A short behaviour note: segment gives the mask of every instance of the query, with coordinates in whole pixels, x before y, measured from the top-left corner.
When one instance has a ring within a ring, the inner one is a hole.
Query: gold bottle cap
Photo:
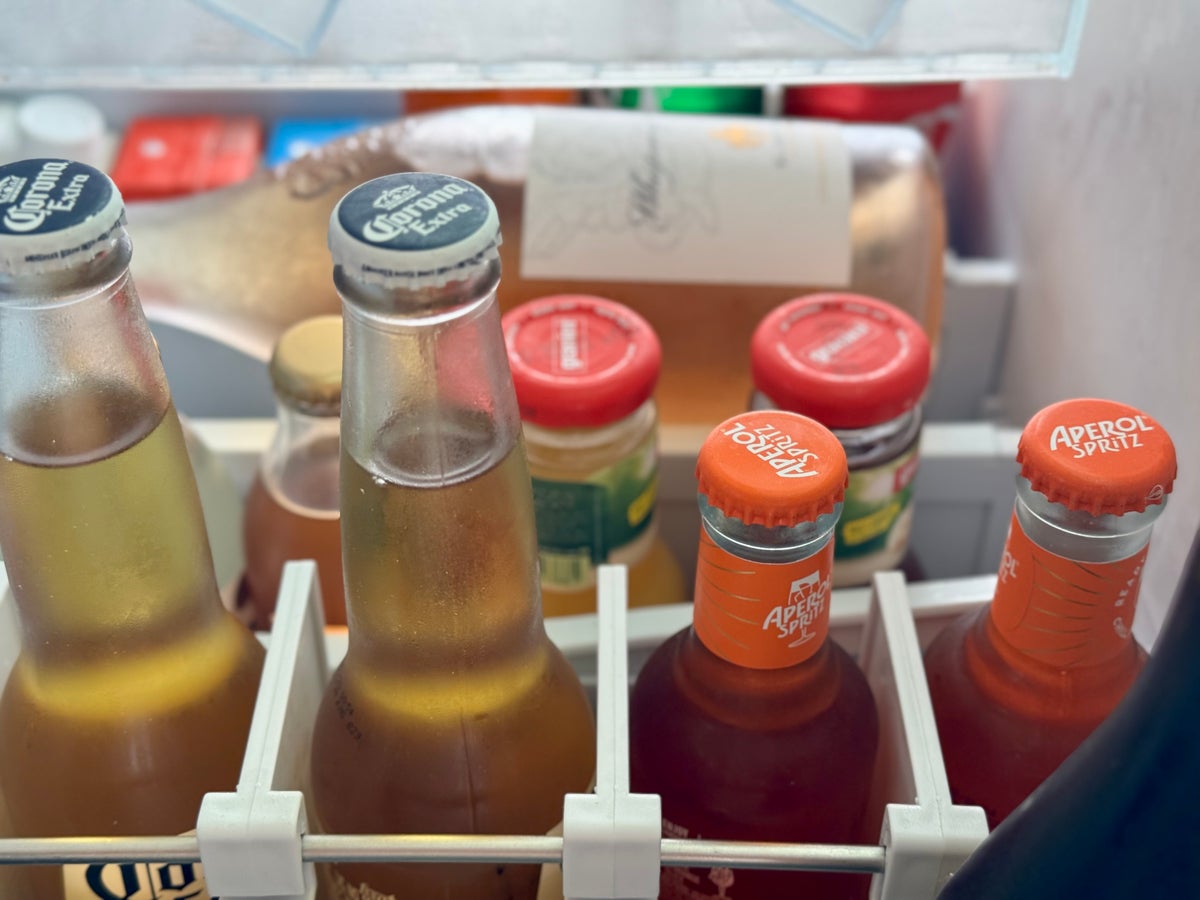
[[[342,369],[342,320],[340,314],[311,317],[296,324],[283,333],[275,345],[269,369],[274,391],[281,401],[301,412],[319,416],[337,416],[340,412]]]

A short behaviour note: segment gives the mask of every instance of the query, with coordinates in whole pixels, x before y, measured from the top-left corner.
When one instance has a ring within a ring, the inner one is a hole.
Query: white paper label
[[[102,864],[68,864],[63,866],[64,900],[212,900],[206,890],[202,868],[199,864],[171,863],[106,863]]]
[[[546,109],[536,115],[525,194],[521,258],[522,277],[655,282],[773,284],[842,287],[848,285],[851,268],[850,208],[852,195],[851,159],[838,124],[804,121],[610,111]]]

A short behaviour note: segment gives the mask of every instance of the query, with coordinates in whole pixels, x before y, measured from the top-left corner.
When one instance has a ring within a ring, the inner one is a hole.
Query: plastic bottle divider
[[[951,803],[921,658],[918,630],[929,633],[958,612],[990,598],[994,576],[906,585],[900,572],[880,573],[870,588],[834,591],[830,634],[856,655],[871,685],[879,711],[881,748],[873,802],[882,819],[880,845],[859,846],[662,839],[658,795],[629,793],[628,691],[617,689],[665,637],[690,623],[690,604],[626,611],[625,568],[601,567],[598,614],[547,620],[547,631],[595,691],[598,741],[595,792],[565,797],[563,836],[307,835],[303,788],[312,723],[329,674],[345,652],[345,632],[326,632],[314,562],[300,561],[286,564],[264,670],[237,791],[205,795],[194,836],[107,838],[0,838],[0,864],[125,861],[202,862],[209,891],[225,900],[311,900],[316,894],[314,863],[328,861],[563,863],[564,896],[574,899],[657,897],[659,865],[795,868],[872,872],[871,900],[930,899],[988,831],[982,809]],[[0,566],[0,677],[6,678],[19,650],[19,624],[5,574]]]

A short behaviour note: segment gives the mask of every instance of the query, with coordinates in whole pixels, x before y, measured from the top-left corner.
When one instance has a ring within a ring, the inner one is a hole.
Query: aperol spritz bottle
[[[701,447],[697,468],[702,526],[696,576],[694,622],[660,646],[641,670],[632,693],[630,719],[632,790],[661,794],[664,837],[832,843],[873,841],[865,820],[878,739],[878,717],[868,682],[850,655],[827,638],[834,548],[832,536],[841,511],[848,470],[845,453],[837,438],[821,424],[795,413],[763,411],[744,414],[718,425]],[[759,900],[864,897],[869,883],[864,876],[850,874],[664,867],[660,897],[674,900],[716,897]]]
[[[1021,466],[1014,511],[992,602],[957,619],[939,634],[926,652],[925,666],[952,795],[956,803],[982,806],[993,829],[1063,762],[1119,703],[1142,669],[1146,655],[1132,638],[1131,627],[1153,524],[1161,513],[1176,473],[1176,451],[1164,428],[1147,414],[1124,404],[1102,399],[1075,399],[1053,404],[1033,416],[1022,433],[1017,458]]]

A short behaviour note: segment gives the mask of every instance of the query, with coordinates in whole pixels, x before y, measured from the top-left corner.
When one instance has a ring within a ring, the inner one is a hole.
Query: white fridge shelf
[[[0,79],[9,88],[393,88],[548,85],[727,84],[945,80],[1068,75],[1075,61],[1087,0],[785,0],[691,0],[685,3],[668,0],[528,0],[503,4],[450,0],[438,3],[284,0],[267,4],[236,0],[118,0],[102,4],[11,0],[0,36]]]
[[[876,900],[929,899],[988,832],[982,809],[951,804],[922,666],[918,622],[931,631],[955,614],[990,597],[994,579],[984,578],[906,585],[900,573],[881,573],[871,588],[833,593],[830,635],[856,654],[872,687],[880,713],[881,746],[872,813],[881,827],[879,845],[777,844],[661,839],[658,796],[629,793],[627,684],[650,651],[690,619],[689,605],[626,611],[624,567],[603,567],[599,614],[548,620],[547,629],[594,691],[598,728],[596,791],[565,798],[563,836],[308,835],[304,803],[305,762],[317,705],[330,671],[345,652],[345,634],[324,630],[314,563],[293,562],[285,570],[259,694],[237,791],[205,795],[194,835],[114,839],[0,839],[0,862],[202,862],[210,890],[228,900],[308,900],[315,894],[314,862],[331,860],[528,862],[549,863],[544,880],[563,877],[563,889],[541,895],[578,898],[655,897],[660,865],[714,865],[835,869],[873,873],[872,896]],[[0,676],[6,677],[20,646],[11,593],[0,569]]]

